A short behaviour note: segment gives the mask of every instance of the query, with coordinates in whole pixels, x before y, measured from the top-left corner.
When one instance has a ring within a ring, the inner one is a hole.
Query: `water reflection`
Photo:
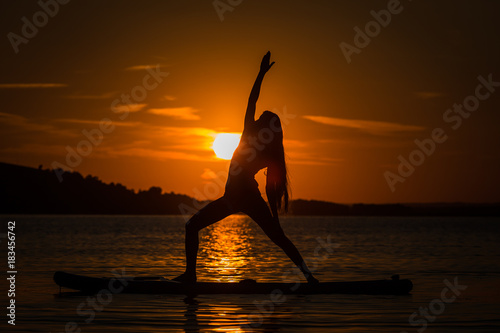
[[[234,304],[225,303],[227,304],[217,304],[213,306],[211,310],[212,314],[208,323],[210,327],[210,331],[217,332],[243,332],[242,325],[246,325],[248,322],[247,317],[243,312],[242,314],[243,309],[239,306]]]
[[[296,314],[304,312],[304,304],[309,302],[309,299],[299,296],[290,297],[280,304],[271,302],[268,295],[248,295],[228,296],[230,295],[217,296],[214,295],[209,297],[184,298],[185,303],[183,328],[184,332],[273,332],[282,331],[282,323],[289,322],[298,319]]]
[[[254,237],[253,227],[250,219],[243,215],[233,215],[207,228],[201,239],[201,249],[199,259],[199,267],[208,271],[210,280],[217,282],[236,282],[240,280],[245,268],[253,258],[251,255],[252,245],[252,241]]]
[[[184,314],[185,320],[184,327],[184,331],[187,333],[195,333],[200,332],[199,325],[197,317],[197,312],[199,308],[199,304],[197,300],[193,298],[189,297],[184,298],[184,302],[186,305],[186,310]]]

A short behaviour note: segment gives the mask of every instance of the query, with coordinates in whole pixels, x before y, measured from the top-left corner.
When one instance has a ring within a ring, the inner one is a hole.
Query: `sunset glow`
[[[256,262],[251,262],[252,241],[252,235],[250,225],[252,222],[242,215],[234,215],[227,218],[224,223],[217,223],[210,227],[207,233],[203,238],[203,244],[210,244],[210,246],[202,246],[202,252],[204,253],[202,261],[208,272],[210,272],[210,276],[219,276],[215,281],[222,282],[237,282],[241,277],[247,265],[251,264],[255,266],[260,264]]]
[[[232,133],[219,133],[215,138],[212,147],[217,157],[221,159],[230,160],[233,154],[239,143],[240,138],[240,134]]]
[[[387,12],[387,3],[340,1],[274,1],[270,2],[240,1],[191,2],[154,0],[143,6],[123,0],[118,7],[91,0],[64,5],[48,24],[32,37],[23,36],[23,17],[30,19],[42,9],[36,1],[15,2],[4,11],[4,36],[20,36],[4,38],[2,76],[0,80],[0,162],[45,169],[62,169],[95,176],[107,183],[119,183],[136,191],[158,186],[164,190],[210,200],[199,187],[206,183],[206,168],[214,174],[227,174],[229,163],[243,128],[248,99],[263,56],[269,50],[275,63],[264,79],[256,107],[255,120],[267,109],[279,115],[283,130],[286,159],[294,198],[349,203],[450,202],[500,202],[500,158],[497,147],[500,139],[498,106],[500,102],[499,45],[487,33],[499,30],[498,2],[460,2],[459,6],[444,2],[401,2],[402,11],[382,25],[370,14]],[[454,16],[447,15],[454,7]]]
[[[406,0],[355,1],[131,0],[10,0],[1,6],[0,81],[0,243],[7,277],[3,293],[3,326],[23,331],[196,332],[218,333],[281,332],[323,333],[331,331],[375,333],[380,332],[500,332],[500,265],[500,36],[500,1]]]

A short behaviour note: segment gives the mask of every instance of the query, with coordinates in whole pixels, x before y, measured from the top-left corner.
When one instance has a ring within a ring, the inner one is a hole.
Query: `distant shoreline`
[[[91,175],[83,176],[77,172],[65,173],[64,182],[59,182],[53,170],[34,168],[0,162],[0,197],[1,203],[0,214],[40,215],[181,215],[192,214],[209,201],[199,201],[186,195],[173,193],[164,193],[160,187],[152,187],[148,190],[136,192],[120,184],[112,183],[108,184]],[[298,199],[291,201],[289,216],[500,216],[500,203],[418,203],[396,204],[341,204],[323,201]]]

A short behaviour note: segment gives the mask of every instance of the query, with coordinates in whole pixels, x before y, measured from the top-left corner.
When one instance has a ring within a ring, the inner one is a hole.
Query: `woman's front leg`
[[[186,223],[185,228],[186,232],[185,237],[186,267],[186,271],[180,276],[174,279],[175,281],[190,282],[196,282],[196,268],[197,256],[199,245],[199,231],[208,226],[219,221],[224,218],[234,213],[235,213],[229,206],[224,198],[222,197],[208,204],[198,212]]]

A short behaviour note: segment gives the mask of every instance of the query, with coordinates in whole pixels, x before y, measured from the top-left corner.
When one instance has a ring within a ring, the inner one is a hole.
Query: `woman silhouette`
[[[313,276],[296,247],[285,235],[279,223],[278,211],[283,207],[286,212],[288,205],[288,183],[283,144],[283,134],[279,116],[269,111],[265,111],[256,122],[255,117],[256,103],[258,99],[263,78],[274,62],[270,63],[270,51],[263,58],[260,66],[260,70],[250,94],[244,122],[244,127],[239,144],[232,157],[231,161],[224,196],[208,204],[193,216],[186,224],[185,250],[186,254],[186,271],[173,280],[184,282],[196,282],[196,264],[199,241],[198,232],[202,229],[234,213],[243,212],[253,219],[273,242],[278,245],[299,268],[309,282],[314,283],[319,282]],[[266,190],[269,206],[265,202],[261,195],[254,177],[257,172],[267,167]]]

